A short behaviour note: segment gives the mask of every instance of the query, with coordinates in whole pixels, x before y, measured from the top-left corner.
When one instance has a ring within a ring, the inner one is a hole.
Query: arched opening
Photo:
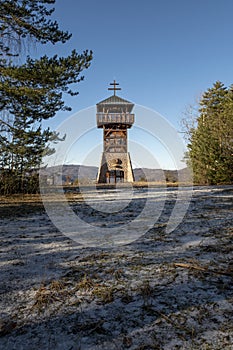
[[[111,170],[106,172],[106,182],[109,183],[117,183],[122,182],[120,183],[124,182],[124,171],[119,169],[114,169],[116,170]]]

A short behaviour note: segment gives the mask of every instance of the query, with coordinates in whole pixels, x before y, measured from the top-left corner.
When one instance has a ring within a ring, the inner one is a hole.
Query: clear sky
[[[218,79],[228,86],[233,83],[233,28],[232,24],[233,0],[117,0],[91,0],[87,1],[71,0],[56,0],[54,17],[59,21],[61,28],[70,31],[73,35],[71,40],[66,45],[48,46],[41,51],[39,47],[36,53],[67,55],[74,47],[80,52],[86,49],[92,49],[94,56],[91,67],[84,72],[85,80],[79,84],[79,95],[75,97],[66,99],[72,108],[72,113],[60,113],[52,120],[47,123],[53,128],[58,125],[73,113],[94,105],[110,95],[107,89],[110,82],[115,79],[119,82],[122,89],[119,95],[137,104],[145,106],[158,112],[178,129],[180,120],[186,107],[194,102],[197,97]],[[96,130],[95,137],[102,139],[101,130]]]

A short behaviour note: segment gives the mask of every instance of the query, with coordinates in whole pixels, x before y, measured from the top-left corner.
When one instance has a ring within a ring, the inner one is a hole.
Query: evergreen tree
[[[221,82],[217,81],[213,86],[204,93],[200,102],[199,114],[196,120],[196,127],[189,128],[188,161],[192,166],[194,175],[194,181],[197,183],[213,185],[211,184],[229,183],[233,181],[233,110],[233,95],[232,88],[228,89]]]
[[[50,9],[47,6],[54,4],[56,0],[0,0],[0,30],[1,34],[0,39],[0,47],[1,55],[13,56],[17,56],[20,48],[26,39],[31,38],[43,44],[50,42],[53,44],[60,42],[64,43],[72,36],[68,32],[60,31],[56,21],[51,21],[49,17],[54,12],[54,8]]]
[[[9,193],[13,192],[29,190],[28,183],[31,179],[30,174],[36,177],[35,172],[39,167],[42,155],[51,151],[47,147],[48,141],[58,142],[59,136],[49,129],[43,131],[40,123],[44,120],[55,116],[56,112],[60,110],[71,110],[65,104],[63,98],[65,92],[72,96],[77,95],[78,91],[70,88],[70,84],[77,84],[84,78],[80,75],[83,70],[89,67],[92,59],[92,52],[86,51],[79,55],[74,49],[68,57],[60,57],[56,55],[52,57],[44,56],[38,59],[27,57],[25,62],[20,65],[16,63],[15,56],[19,55],[21,44],[28,38],[44,44],[49,42],[53,44],[60,42],[64,43],[70,38],[70,34],[59,30],[57,22],[49,19],[54,9],[48,9],[48,5],[54,4],[56,0],[44,0],[38,1],[32,0],[0,1],[0,80],[0,146],[1,150],[0,161],[0,191]]]

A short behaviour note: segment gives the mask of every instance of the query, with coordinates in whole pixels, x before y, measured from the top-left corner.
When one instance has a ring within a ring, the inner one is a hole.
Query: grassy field
[[[187,214],[181,224],[171,233],[166,233],[166,225],[176,198],[176,190],[171,189],[161,216],[155,223],[153,228],[137,240],[129,244],[110,248],[82,247],[60,232],[50,220],[43,207],[40,196],[25,196],[1,197],[0,211],[1,253],[0,348],[6,350],[21,349],[25,350],[50,349],[80,350],[93,349],[126,349],[135,350],[156,349],[169,350],[174,349],[213,350],[232,349],[233,337],[233,207],[232,199],[233,186],[211,188],[195,188]],[[84,203],[82,195],[67,193],[69,204],[76,214]],[[54,197],[48,195],[47,200],[53,202]],[[123,214],[127,220],[127,212]],[[123,220],[119,217],[119,224]]]

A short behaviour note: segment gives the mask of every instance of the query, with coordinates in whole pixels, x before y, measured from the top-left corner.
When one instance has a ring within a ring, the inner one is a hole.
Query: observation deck
[[[107,113],[99,112],[96,114],[97,126],[98,128],[102,128],[106,125],[112,126],[118,124],[125,125],[126,128],[131,128],[134,122],[134,114],[130,113]]]

